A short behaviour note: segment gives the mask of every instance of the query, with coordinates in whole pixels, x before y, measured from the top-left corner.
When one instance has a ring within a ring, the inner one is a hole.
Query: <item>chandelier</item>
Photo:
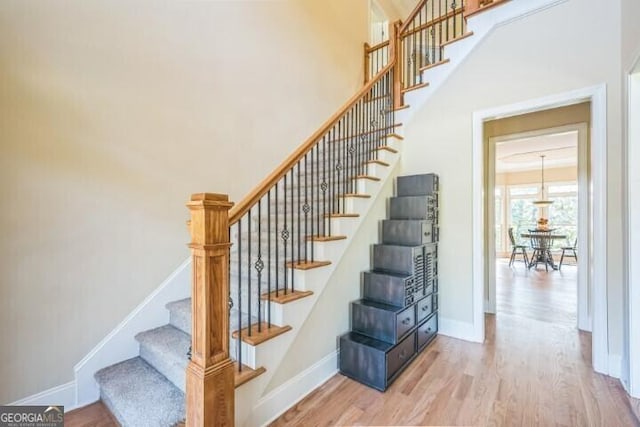
[[[533,204],[539,207],[543,208],[548,206],[552,204],[554,202],[545,198],[544,195],[544,161],[545,155],[540,155],[541,159],[541,198],[542,199],[533,201]]]

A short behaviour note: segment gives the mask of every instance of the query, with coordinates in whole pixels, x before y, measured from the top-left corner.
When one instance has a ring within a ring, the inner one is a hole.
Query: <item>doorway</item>
[[[588,156],[590,179],[591,218],[587,243],[591,259],[587,270],[588,280],[592,285],[587,298],[589,311],[591,315],[592,339],[591,359],[593,368],[596,372],[609,374],[607,316],[606,261],[607,234],[606,221],[607,147],[606,124],[606,85],[595,86],[518,103],[474,112],[473,117],[473,244],[473,310],[474,338],[481,343],[484,339],[485,303],[488,298],[488,249],[489,235],[487,225],[487,215],[488,145],[485,132],[485,124],[492,120],[537,112],[541,113],[556,108],[587,102],[591,104],[589,133],[590,139]]]
[[[537,218],[545,218],[549,223],[545,228],[551,229],[551,238],[548,242],[551,254],[551,264],[543,263],[544,271],[560,269],[564,260],[560,252],[562,246],[579,248],[580,256],[576,258],[577,272],[540,275],[539,279],[555,279],[556,288],[563,283],[569,288],[576,286],[571,299],[577,297],[577,302],[567,313],[578,320],[573,325],[584,331],[592,331],[589,303],[590,290],[588,268],[590,235],[589,230],[590,206],[589,197],[588,122],[567,125],[488,138],[487,187],[487,276],[488,292],[485,310],[489,313],[496,313],[498,277],[506,277],[504,268],[501,275],[496,275],[496,261],[500,256],[511,255],[510,233],[516,243],[521,244],[526,254],[530,238],[530,230],[538,228]],[[530,122],[550,123],[554,120],[573,120],[581,118],[589,120],[589,105],[568,107],[551,110],[546,115],[529,114]],[[538,270],[525,265],[518,275],[524,281]],[[535,205],[535,201],[543,198],[555,203],[548,205]],[[524,118],[517,116],[508,120],[519,120],[522,127],[530,126]],[[575,251],[566,249],[563,254],[573,256]],[[544,162],[546,158],[546,180],[544,180]],[[550,114],[558,119],[549,119]],[[534,255],[529,247],[529,255]]]

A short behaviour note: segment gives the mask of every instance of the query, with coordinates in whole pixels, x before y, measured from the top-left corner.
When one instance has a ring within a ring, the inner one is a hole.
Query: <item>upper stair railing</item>
[[[465,6],[465,0],[423,0],[399,29],[400,44],[401,68],[400,74],[404,90],[422,85],[422,71],[443,61],[443,50],[447,43],[458,38],[466,32],[466,22],[463,15]]]

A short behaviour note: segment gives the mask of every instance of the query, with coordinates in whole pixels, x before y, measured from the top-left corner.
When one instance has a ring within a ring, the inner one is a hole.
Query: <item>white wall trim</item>
[[[75,405],[81,407],[99,400],[99,389],[93,375],[101,369],[127,359],[135,357],[139,354],[139,346],[134,337],[139,332],[164,325],[169,322],[169,311],[164,307],[167,303],[177,300],[186,298],[190,296],[191,262],[190,258],[185,261],[173,272],[148,296],[113,330],[102,340],[74,367],[76,388]]]
[[[627,76],[627,112],[626,116],[627,140],[627,166],[626,184],[627,196],[627,269],[626,273],[627,285],[626,327],[628,344],[625,349],[625,377],[628,392],[632,397],[640,398],[640,312],[636,302],[640,300],[640,267],[632,261],[638,258],[640,254],[640,197],[637,190],[637,186],[640,182],[640,172],[637,167],[640,161],[640,119],[640,101],[640,64],[639,66],[640,56]],[[636,72],[635,67],[639,68]]]
[[[622,356],[617,354],[609,354],[608,361],[609,365],[608,369],[609,373],[609,376],[616,378],[620,378],[622,370]]]
[[[594,371],[609,375],[607,308],[607,265],[606,261],[607,235],[607,219],[606,215],[607,199],[607,136],[606,85],[602,84],[554,95],[474,112],[473,117],[473,239],[473,294],[474,326],[475,334],[484,338],[484,287],[486,255],[484,248],[485,234],[484,204],[487,197],[484,186],[485,173],[483,125],[484,121],[569,105],[584,101],[591,101],[591,122],[592,126],[591,149],[593,195],[592,274],[594,292],[591,297],[593,312],[592,356]]]
[[[485,337],[479,335],[473,323],[460,321],[441,317],[439,319],[438,334],[454,338],[472,342],[477,342],[482,343]]]
[[[11,405],[60,405],[64,406],[65,413],[77,408],[75,400],[75,394],[76,382],[72,381],[65,384],[60,385],[21,399],[8,404]]]
[[[338,371],[338,360],[339,352],[336,350],[327,355],[311,366],[267,394],[258,401],[253,411],[251,421],[246,425],[256,425],[265,426],[272,422],[295,404],[335,375]]]
[[[592,321],[589,302],[590,290],[590,279],[589,232],[590,206],[589,202],[590,192],[588,163],[588,126],[586,122],[578,123],[493,137],[489,139],[487,170],[488,177],[488,189],[493,189],[495,185],[495,147],[497,143],[521,139],[574,131],[576,135],[578,149],[576,157],[577,165],[578,198],[579,202],[578,215],[578,248],[584,248],[578,258],[577,295],[577,329],[592,332]],[[488,190],[487,195],[487,217],[488,246],[487,267],[488,298],[485,302],[485,312],[496,314],[496,303],[495,240],[494,232],[495,226],[493,207],[495,203],[494,191]]]

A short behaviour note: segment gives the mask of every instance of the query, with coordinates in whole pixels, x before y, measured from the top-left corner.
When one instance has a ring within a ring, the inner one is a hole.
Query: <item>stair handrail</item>
[[[409,25],[414,21],[416,17],[420,12],[426,5],[426,3],[431,0],[422,0],[418,2],[418,3],[407,18],[399,29],[399,34],[404,34]]]
[[[369,90],[390,70],[395,66],[395,58],[392,57],[388,65],[379,72],[353,96],[316,131],[303,143],[296,149],[257,186],[246,196],[229,211],[229,226],[233,225],[239,221],[241,217],[264,196],[279,180],[285,176],[296,163],[300,161],[337,122],[343,117],[345,113],[359,101],[368,94]]]

